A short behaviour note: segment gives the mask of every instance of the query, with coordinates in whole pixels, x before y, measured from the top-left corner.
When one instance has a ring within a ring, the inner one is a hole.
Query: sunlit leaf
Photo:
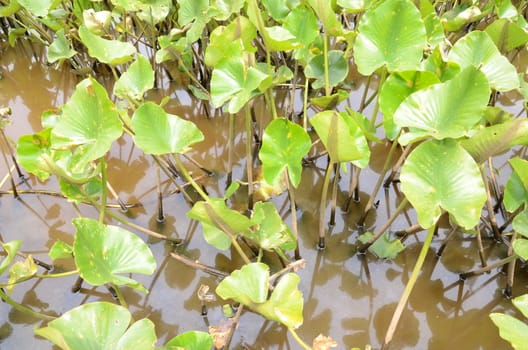
[[[310,45],[319,35],[319,27],[317,23],[317,19],[311,9],[304,5],[299,5],[289,12],[285,18],[283,26],[295,37],[297,41],[306,46]]]
[[[383,114],[383,124],[387,138],[392,140],[398,136],[400,129],[395,124],[393,118],[394,114],[401,103],[410,95],[414,92],[425,88],[429,86],[440,82],[439,78],[434,73],[426,71],[406,71],[404,72],[396,72],[390,75],[384,83],[381,90],[379,98],[379,106]]]
[[[210,244],[221,250],[225,250],[229,248],[231,244],[231,238],[230,234],[237,235],[242,233],[253,225],[252,221],[245,216],[234,210],[227,208],[223,199],[217,198],[218,199],[211,198],[208,202],[200,201],[196,202],[191,210],[187,214],[188,217],[201,222],[203,226],[203,232],[205,240]]]
[[[371,252],[380,258],[394,259],[398,254],[405,249],[400,239],[395,239],[391,240],[389,233],[385,233],[372,244],[369,248]],[[371,239],[375,235],[369,231],[358,237],[358,240],[363,243],[365,243]]]
[[[35,329],[35,334],[47,339],[64,350],[75,350],[112,349],[118,350],[135,349],[154,350],[156,339],[154,325],[149,319],[142,319],[129,326],[132,318],[130,312],[124,307],[106,302],[96,302],[79,306],[68,311],[58,318],[48,323],[46,327]]]
[[[17,2],[34,15],[38,17],[45,17],[53,7],[57,5],[57,0],[17,0]]]
[[[212,348],[213,344],[213,339],[209,333],[198,331],[189,331],[184,333],[180,334],[168,341],[164,346],[168,349],[179,348],[187,350],[207,350]]]
[[[328,66],[332,68],[328,70],[329,80],[328,82],[331,87],[336,86],[344,80],[348,74],[348,63],[345,59],[342,51],[336,50],[330,50],[328,53]],[[316,80],[311,84],[315,90],[325,86],[325,76],[324,69],[325,61],[324,54],[320,54],[313,57],[308,63],[305,69],[305,76]]]
[[[99,158],[108,152],[112,143],[122,134],[122,125],[116,107],[109,98],[105,88],[93,78],[86,78],[78,84],[71,98],[62,108],[62,114],[56,126],[52,129],[51,140],[52,145],[56,148],[77,146],[76,166],[72,170],[79,170],[85,167],[87,163]]]
[[[119,97],[124,98],[127,96],[136,100],[142,100],[143,94],[154,86],[154,72],[149,61],[145,56],[138,54],[137,59],[131,64],[126,72],[121,75],[114,85],[114,94]]]
[[[483,16],[482,12],[479,7],[475,5],[471,6],[465,3],[457,5],[453,8],[442,15],[441,20],[445,30],[448,31],[455,32],[460,30],[467,24],[474,22],[478,20]]]
[[[499,19],[494,21],[484,30],[491,38],[500,51],[504,52],[508,52],[518,47],[525,45],[528,41],[528,34],[519,24],[506,19]]]
[[[516,157],[509,160],[510,163],[514,171],[511,174],[506,183],[504,194],[504,203],[505,207],[508,211],[513,212],[523,204],[528,203],[528,161]]]
[[[213,71],[211,79],[211,101],[216,108],[220,107],[229,100],[228,112],[233,114],[238,112],[251,98],[260,93],[257,87],[269,76],[255,68],[245,66],[243,60],[239,58],[233,58],[219,64]]]
[[[105,39],[93,34],[82,24],[79,28],[79,35],[82,42],[88,49],[88,54],[103,63],[114,65],[125,63],[131,60],[136,51],[135,47],[131,43],[114,40]]]
[[[396,71],[417,70],[423,55],[423,50],[426,44],[426,32],[420,13],[412,1],[408,0],[387,0],[380,3],[376,6],[369,8],[361,18],[358,28],[359,33],[356,39],[354,47],[354,60],[360,73],[366,76],[370,75],[380,67],[385,66],[389,72]]]
[[[439,18],[433,5],[429,0],[420,0],[420,10],[425,27],[426,31],[427,42],[430,48],[434,48],[443,43],[445,39],[445,36],[442,24]]]
[[[49,251],[48,254],[52,260],[71,258],[73,257],[73,246],[70,245],[60,240],[58,240],[54,242]]]
[[[445,209],[458,224],[466,229],[470,229],[479,223],[482,207],[487,197],[479,168],[471,156],[455,141],[448,139],[443,141],[430,140],[418,145],[410,154],[402,167],[400,178],[402,190],[417,212],[420,225],[425,228],[432,227]]]
[[[267,300],[268,294],[269,272],[269,268],[266,264],[260,263],[252,263],[244,265],[241,269],[234,271],[220,282],[216,289],[217,294],[224,299],[232,299],[245,305],[250,307],[255,304],[262,304]]]
[[[147,154],[156,154],[181,153],[186,152],[191,145],[204,140],[204,135],[193,122],[183,119],[175,115],[166,113],[163,108],[153,102],[147,101],[138,108],[134,113],[132,121],[132,126],[135,133],[134,138],[135,143]]]
[[[97,35],[102,36],[109,31],[110,26],[112,17],[112,13],[109,11],[103,10],[105,11],[96,11],[92,8],[83,11],[83,22],[89,31]]]
[[[292,273],[288,273],[280,278],[271,295],[268,301],[256,310],[267,318],[281,323],[290,328],[297,328],[303,324],[303,299],[302,294],[297,287],[300,281],[300,277],[296,274]]]
[[[138,282],[121,274],[137,273],[146,274],[152,274],[156,267],[156,263],[150,250],[143,240],[136,235],[120,227],[109,225],[104,225],[95,220],[87,218],[72,219],[76,230],[73,248],[76,266],[78,267],[80,275],[85,281],[93,285],[98,286],[107,283],[113,283],[117,285],[126,285],[143,292],[147,290]]]
[[[460,144],[470,153],[477,163],[481,163],[493,156],[506,152],[514,146],[519,145],[528,145],[528,119],[515,119],[509,120],[502,123],[490,126],[479,130],[469,138],[461,141]]]
[[[302,165],[302,158],[307,154],[311,147],[311,141],[309,136],[302,127],[287,120],[288,119],[276,119],[269,123],[264,132],[262,144],[259,154],[262,164],[263,173],[264,177],[269,184],[275,184],[280,178],[284,171],[288,171],[289,178],[293,186],[297,187],[301,179]]]
[[[0,264],[0,275],[3,274],[8,267],[14,259],[21,245],[22,241],[20,240],[15,240],[5,243],[2,244],[2,247],[7,254],[2,260]]]
[[[185,26],[191,24],[191,25],[187,32],[187,39],[189,43],[196,41],[202,34],[204,28],[208,21],[207,12],[209,5],[209,0],[183,0],[178,2],[178,22],[181,27]]]
[[[318,19],[322,23],[324,32],[329,35],[336,36],[342,34],[343,30],[342,25],[333,9],[331,1],[323,0],[307,0],[307,3],[311,6],[315,13]]]
[[[499,329],[500,337],[510,342],[514,349],[519,350],[525,350],[528,343],[528,325],[521,321],[509,315],[497,313],[491,313],[490,317],[494,323]]]
[[[227,20],[231,15],[235,13],[239,13],[240,10],[244,4],[246,0],[213,0],[209,9],[210,13],[215,20],[223,21]]]
[[[353,13],[362,12],[370,7],[375,1],[376,0],[337,0],[337,5],[341,6],[345,11],[347,13]]]
[[[60,29],[62,30],[57,31],[55,40],[50,45],[48,48],[47,57],[49,63],[53,63],[57,61],[65,60],[74,56],[77,52],[71,48],[71,43],[66,37],[64,33],[64,29]]]
[[[449,53],[448,60],[459,64],[462,69],[471,66],[481,70],[485,75],[489,81],[490,88],[500,91],[508,91],[519,87],[519,83],[517,77],[517,72],[515,68],[505,56],[501,55],[499,51],[488,34],[481,31],[472,31],[457,41]]]
[[[524,294],[513,299],[512,301],[516,308],[522,313],[524,317],[528,318],[528,294]]]
[[[69,200],[77,203],[86,202],[97,201],[102,193],[102,183],[100,179],[96,177],[90,179],[86,182],[82,184],[74,184],[60,178],[59,182],[61,193]]]
[[[394,122],[399,128],[408,127],[410,131],[400,137],[399,142],[404,145],[420,138],[431,136],[439,140],[446,138],[458,138],[467,134],[481,119],[489,99],[490,91],[488,83],[484,74],[472,67],[468,67],[451,80],[440,84],[436,84],[413,93],[401,103],[394,114]]]
[[[284,222],[278,213],[274,204],[270,202],[257,202],[254,207],[253,214],[251,218],[255,226],[254,230],[246,232],[244,235],[249,238],[261,248],[268,251],[280,248],[286,250],[290,250],[295,248],[296,244],[290,229]]]
[[[438,45],[429,56],[422,63],[422,68],[427,71],[432,72],[439,77],[440,81],[444,82],[453,79],[460,71],[459,65],[453,62],[448,62],[444,61],[442,50]]]
[[[7,289],[8,293],[12,293],[14,288],[15,284],[26,280],[32,278],[37,272],[37,267],[31,255],[29,255],[22,261],[18,261],[11,266],[9,270],[9,277]]]
[[[360,161],[367,161],[357,164],[363,167],[367,165],[370,153],[366,139],[361,130],[350,116],[346,112],[338,113],[334,111],[324,111],[318,113],[310,119],[310,121],[328,152],[333,162]]]
[[[41,157],[42,154],[52,155],[50,139],[51,132],[51,128],[46,128],[35,134],[21,136],[17,143],[17,154],[19,163],[29,172],[37,176],[41,181],[45,181],[49,176],[52,171]]]
[[[512,246],[515,253],[516,254],[521,258],[525,260],[528,259],[528,239],[520,238],[518,238],[513,241]]]

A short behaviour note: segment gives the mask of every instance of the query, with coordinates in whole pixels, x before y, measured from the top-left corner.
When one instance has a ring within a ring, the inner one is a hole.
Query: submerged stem
[[[387,346],[391,341],[402,314],[405,306],[416,282],[419,274],[421,270],[428,252],[435,230],[435,224],[429,228],[426,238],[424,242],[417,260],[409,280],[401,297],[394,313],[387,331],[384,342],[383,347]]]
[[[25,306],[20,304],[9,297],[1,287],[0,289],[0,298],[7,303],[16,310],[28,315],[32,316],[36,318],[41,319],[48,321],[54,320],[56,317],[37,312]]]
[[[330,180],[330,176],[332,172],[334,163],[330,160],[325,174],[320,202],[319,213],[319,236],[318,249],[325,249],[326,246],[325,241],[324,218],[325,218],[326,201],[328,193],[328,188]]]
[[[300,346],[306,350],[312,350],[312,348],[305,343],[298,335],[293,328],[289,327],[288,329],[291,334]]]
[[[248,210],[252,210],[253,208],[253,165],[251,147],[251,115],[250,108],[249,104],[245,104],[245,118],[246,140],[246,168],[248,180]]]

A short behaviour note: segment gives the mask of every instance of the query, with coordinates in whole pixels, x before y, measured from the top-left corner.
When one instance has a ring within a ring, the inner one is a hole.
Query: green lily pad
[[[370,155],[370,151],[367,141],[360,128],[348,114],[343,112],[339,113],[332,111],[324,111],[318,113],[309,120],[314,128],[328,152],[333,162],[339,162],[356,161],[358,166],[363,167],[367,166]]]
[[[190,25],[186,35],[188,43],[192,43],[199,39],[209,19],[207,15],[209,4],[209,0],[183,0],[178,2],[178,24],[183,27],[184,26]]]
[[[499,124],[493,125],[479,130],[469,138],[461,141],[460,143],[471,155],[477,163],[482,163],[491,157],[507,151],[517,145],[528,145],[528,120],[524,119],[512,119]]]
[[[422,227],[427,228],[435,224],[442,213],[442,209],[446,210],[457,223],[466,229],[470,229],[479,222],[482,208],[486,198],[486,194],[479,167],[468,153],[454,140],[447,139],[443,141],[430,140],[419,145],[410,154],[402,167],[400,177],[402,190],[417,212],[418,216],[418,221]]]
[[[12,265],[9,271],[9,277],[7,289],[8,293],[12,293],[14,288],[15,284],[29,279],[33,277],[37,272],[37,267],[31,255],[27,255],[29,256],[22,261],[18,261]]]
[[[162,107],[152,102],[148,101],[141,105],[134,113],[132,121],[132,126],[135,133],[134,138],[135,143],[147,154],[152,154],[185,153],[192,144],[202,141],[205,137],[193,122],[185,120],[177,116],[166,113]]]
[[[324,32],[329,35],[336,36],[343,34],[343,28],[341,23],[338,19],[338,17],[333,8],[333,3],[326,0],[307,0],[306,2],[308,3],[315,13],[319,21],[322,23]]]
[[[328,66],[332,68],[329,71],[329,85],[333,87],[342,82],[348,74],[348,63],[344,56],[343,52],[338,50],[332,50],[328,52]],[[316,80],[311,84],[315,90],[325,86],[324,69],[325,60],[324,58],[324,54],[319,54],[310,59],[305,69],[305,76]]]
[[[104,225],[92,219],[86,218],[73,219],[76,232],[73,246],[76,266],[78,267],[80,276],[90,284],[97,286],[107,283],[113,283],[117,285],[126,285],[143,292],[147,292],[145,288],[137,281],[119,274],[137,273],[146,274],[152,274],[156,267],[156,262],[148,246],[136,235],[120,227],[109,225]]]
[[[490,93],[489,85],[484,74],[472,67],[468,67],[457,75],[451,80],[444,83],[432,85],[427,88],[414,92],[401,103],[393,116],[395,124],[400,128],[409,127],[409,131],[400,137],[399,141],[403,146],[418,139],[431,136],[439,140],[447,138],[458,138],[467,134],[481,119],[488,102]]]
[[[246,67],[243,60],[239,57],[220,62],[213,71],[210,84],[211,86],[211,101],[216,108],[220,107],[229,100],[228,112],[232,114],[236,113],[253,97],[261,93],[258,89],[260,84],[269,76],[254,67]]]
[[[232,299],[247,306],[264,303],[268,299],[269,268],[266,264],[260,263],[251,263],[243,266],[241,269],[233,271],[230,275],[222,280],[215,290],[217,294],[224,299]]]
[[[512,223],[513,229],[520,235],[526,238],[528,238],[528,210],[524,209],[520,214],[516,215]]]
[[[127,97],[137,100],[141,100],[145,92],[153,88],[154,84],[154,72],[149,61],[145,56],[138,54],[136,61],[133,62],[125,73],[123,73],[114,85],[114,94],[119,97],[123,98]]]
[[[493,322],[499,329],[499,333],[501,337],[511,343],[514,349],[521,350],[526,349],[526,344],[528,344],[528,325],[521,321],[509,315],[498,313],[491,313],[489,316]]]
[[[317,23],[317,19],[310,8],[302,4],[297,6],[287,14],[283,24],[284,28],[288,30],[296,39],[296,40],[307,48],[319,35],[319,27]]]
[[[259,246],[262,249],[269,251],[280,248],[286,250],[290,250],[295,249],[296,243],[289,227],[284,222],[278,213],[274,204],[270,202],[257,202],[254,207],[253,214],[251,218],[255,226],[253,231],[247,231],[244,235],[249,238]]]
[[[62,108],[62,114],[56,126],[52,129],[51,142],[54,148],[61,148],[76,147],[77,151],[76,164],[71,168],[74,173],[84,169],[88,163],[105,155],[109,150],[111,145],[122,133],[122,125],[115,106],[108,96],[104,87],[93,78],[86,78],[78,84],[71,98]]]
[[[465,3],[458,5],[443,14],[441,18],[441,21],[446,31],[455,32],[461,30],[465,25],[476,21],[482,18],[484,15],[478,6],[474,5],[470,6]]]
[[[516,308],[522,313],[524,317],[528,318],[528,294],[524,294],[513,299],[512,301]]]
[[[301,180],[302,166],[302,158],[307,154],[311,147],[311,140],[309,136],[302,127],[287,120],[288,119],[276,119],[269,123],[264,132],[262,146],[259,152],[259,158],[261,159],[264,178],[270,184],[274,184],[279,181],[285,171],[287,171],[291,182],[294,187],[297,187]]]
[[[61,192],[68,200],[78,203],[85,202],[97,201],[100,197],[102,193],[102,184],[101,179],[97,177],[89,178],[85,183],[79,184],[75,184],[65,180],[62,178],[59,179],[59,184]]]
[[[88,54],[103,63],[111,65],[116,65],[125,63],[131,60],[136,51],[135,47],[131,43],[114,40],[110,40],[102,38],[90,32],[85,25],[81,25],[79,28],[79,35],[82,42],[88,49]]]
[[[208,333],[199,331],[189,331],[178,335],[170,340],[165,344],[165,348],[167,348],[167,350],[177,348],[175,349],[196,350],[208,350],[212,348],[214,343],[212,336]]]
[[[380,3],[376,6],[369,8],[362,17],[359,23],[357,36],[354,47],[354,60],[361,75],[369,76],[380,67],[385,66],[389,72],[396,71],[417,70],[420,64],[426,44],[426,30],[419,11],[411,0],[387,0]]]
[[[388,139],[393,140],[398,136],[400,129],[394,123],[393,117],[399,105],[410,95],[414,92],[421,90],[427,87],[440,82],[436,74],[426,71],[406,71],[404,72],[396,72],[390,75],[384,83],[380,92],[379,101],[379,106],[383,114],[383,125]]]
[[[234,235],[241,234],[253,225],[252,221],[245,216],[234,210],[227,208],[223,199],[217,198],[211,198],[208,202],[200,201],[196,202],[192,209],[187,214],[188,217],[201,222],[203,226],[203,233],[206,241],[218,249],[225,250],[229,248],[231,244],[231,238],[226,230],[228,230]]]
[[[488,34],[481,31],[472,31],[457,41],[449,53],[448,60],[459,64],[462,69],[471,66],[481,70],[488,79],[490,87],[499,91],[508,91],[519,87],[519,82],[517,78],[517,72],[515,68],[505,56],[501,55],[499,51]]]
[[[434,48],[440,45],[444,42],[445,38],[444,30],[441,21],[436,12],[435,8],[429,0],[420,0],[420,12],[422,16],[424,23],[426,31],[427,42],[430,48]]]
[[[46,128],[35,134],[25,135],[20,137],[17,143],[17,154],[19,163],[29,172],[37,176],[42,182],[48,179],[51,171],[45,162],[41,157],[42,154],[52,155],[50,139],[51,133],[51,128]]]
[[[261,314],[267,318],[281,323],[291,328],[297,328],[302,324],[303,320],[302,315],[303,303],[302,294],[297,288],[300,279],[296,274],[290,273],[283,276],[275,287],[268,301],[267,298],[269,291],[269,267],[262,263],[252,263],[244,266],[239,270],[235,270],[231,275],[222,280],[216,289],[216,293],[224,299],[230,298],[240,303]]]
[[[3,274],[8,267],[14,259],[21,245],[22,241],[20,240],[16,240],[5,243],[2,244],[2,247],[7,254],[5,258],[3,258],[0,264],[0,275]]]
[[[520,257],[525,260],[528,259],[528,239],[520,238],[518,238],[513,241],[512,246],[515,253],[516,254]]]
[[[53,63],[57,61],[62,61],[71,58],[78,52],[71,48],[71,43],[66,37],[64,33],[64,29],[60,29],[62,30],[57,31],[55,40],[52,42],[48,48],[47,57],[49,63]]]
[[[132,317],[129,311],[124,307],[106,302],[96,302],[79,306],[65,313],[60,317],[52,321],[45,327],[35,329],[35,334],[47,339],[64,350],[86,350],[101,349],[116,350],[139,349],[154,349],[156,338],[153,323],[147,319],[142,319],[130,325]]]
[[[399,253],[405,249],[400,239],[395,239],[391,240],[389,234],[385,233],[372,244],[368,249],[374,254],[378,257],[384,259],[394,259]],[[368,231],[358,237],[358,240],[363,243],[365,243],[371,239],[374,235],[372,232]]]
[[[517,23],[505,18],[504,18],[493,21],[485,30],[501,52],[508,52],[514,49],[525,45],[528,41],[528,33]]]

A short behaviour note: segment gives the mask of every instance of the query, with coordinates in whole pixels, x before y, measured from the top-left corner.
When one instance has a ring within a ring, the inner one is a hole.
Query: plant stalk
[[[334,163],[330,160],[327,167],[323,183],[322,193],[321,195],[319,211],[319,237],[318,248],[322,250],[326,248],[325,239],[325,230],[324,228],[325,224],[324,222],[327,196],[330,179],[330,176],[332,172]]]
[[[385,348],[391,341],[393,337],[406,304],[416,282],[423,265],[433,237],[435,230],[435,224],[429,228],[426,238],[424,242],[417,260],[409,280],[406,286],[403,294],[397,306],[392,318],[385,337],[384,343],[382,348]]]

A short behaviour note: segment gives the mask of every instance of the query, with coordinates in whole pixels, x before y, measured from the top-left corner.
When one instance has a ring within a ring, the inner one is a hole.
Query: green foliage
[[[402,167],[400,177],[402,190],[417,212],[420,225],[425,228],[431,227],[441,215],[443,210],[447,211],[458,224],[469,230],[479,222],[482,208],[486,199],[486,193],[479,168],[471,156],[455,141],[448,139],[443,141],[429,140],[416,147],[409,156]]]
[[[122,350],[134,348],[139,349],[154,349],[156,338],[154,330],[154,325],[149,319],[141,319],[131,324],[132,316],[126,308],[106,302],[96,302],[79,306],[65,313],[60,317],[52,321],[45,327],[35,329],[36,334],[49,340],[59,347],[64,350],[84,350],[103,349]]]
[[[176,348],[176,349],[197,350],[202,350],[211,349],[213,346],[213,338],[208,333],[197,331],[188,331],[177,336],[168,341],[163,349],[167,349],[168,350]]]
[[[65,34],[64,29],[62,29],[56,32],[56,38],[53,43],[49,47],[47,55],[49,63],[53,63],[57,61],[61,62],[74,56],[78,52],[71,48],[71,42],[66,38]]]
[[[370,246],[368,250],[380,258],[394,259],[399,253],[405,249],[400,239],[395,239],[391,240],[389,234],[385,233]],[[365,243],[371,239],[374,235],[374,233],[368,231],[358,237],[358,240],[363,243]]]
[[[193,122],[181,118],[175,115],[166,113],[163,108],[153,102],[147,101],[138,108],[134,113],[132,121],[132,127],[135,132],[134,139],[135,143],[147,154],[185,153],[192,144],[202,141],[204,137],[202,133]]]
[[[133,279],[119,274],[135,273],[152,274],[157,266],[149,247],[136,235],[120,227],[109,225],[104,225],[92,219],[86,218],[72,219],[76,230],[73,251],[76,265],[82,278],[89,283],[96,286],[111,283],[118,285],[126,285],[143,292],[148,292],[141,284]]]
[[[135,48],[131,43],[114,40],[110,40],[102,38],[92,33],[83,25],[79,29],[79,35],[82,42],[88,49],[88,54],[103,63],[111,65],[123,64],[131,60],[136,52]]]
[[[489,315],[491,319],[499,329],[502,338],[510,342],[514,349],[518,350],[522,350],[526,349],[526,344],[528,344],[528,325],[512,316],[500,313],[492,313]],[[513,299],[513,304],[522,312],[525,317],[528,317],[528,296],[526,294]]]
[[[265,181],[272,185],[279,181],[286,171],[293,186],[296,187],[300,184],[302,169],[302,158],[307,154],[311,147],[311,139],[303,128],[285,119],[276,119],[269,123],[264,132],[262,144],[259,154],[262,164]]]
[[[418,10],[411,0],[389,0],[380,2],[375,6],[368,9],[362,17],[359,24],[358,33],[354,47],[354,59],[360,73],[364,75],[369,75],[385,65],[388,71],[402,71],[418,69],[426,42],[426,33],[423,21]]]
[[[269,287],[269,268],[266,264],[260,263],[252,263],[246,265],[239,270],[234,271],[219,284],[216,290],[217,294],[224,299],[232,299],[248,307],[256,312],[260,313],[267,318],[281,323],[290,328],[298,328],[302,323],[302,313],[303,305],[302,294],[297,288],[300,279],[296,274],[290,273],[282,276],[268,299]]]
[[[128,97],[134,100],[142,100],[144,93],[153,88],[154,84],[154,72],[148,60],[145,56],[138,54],[136,59],[130,66],[126,72],[121,75],[114,85],[114,94],[119,97],[124,98]]]

